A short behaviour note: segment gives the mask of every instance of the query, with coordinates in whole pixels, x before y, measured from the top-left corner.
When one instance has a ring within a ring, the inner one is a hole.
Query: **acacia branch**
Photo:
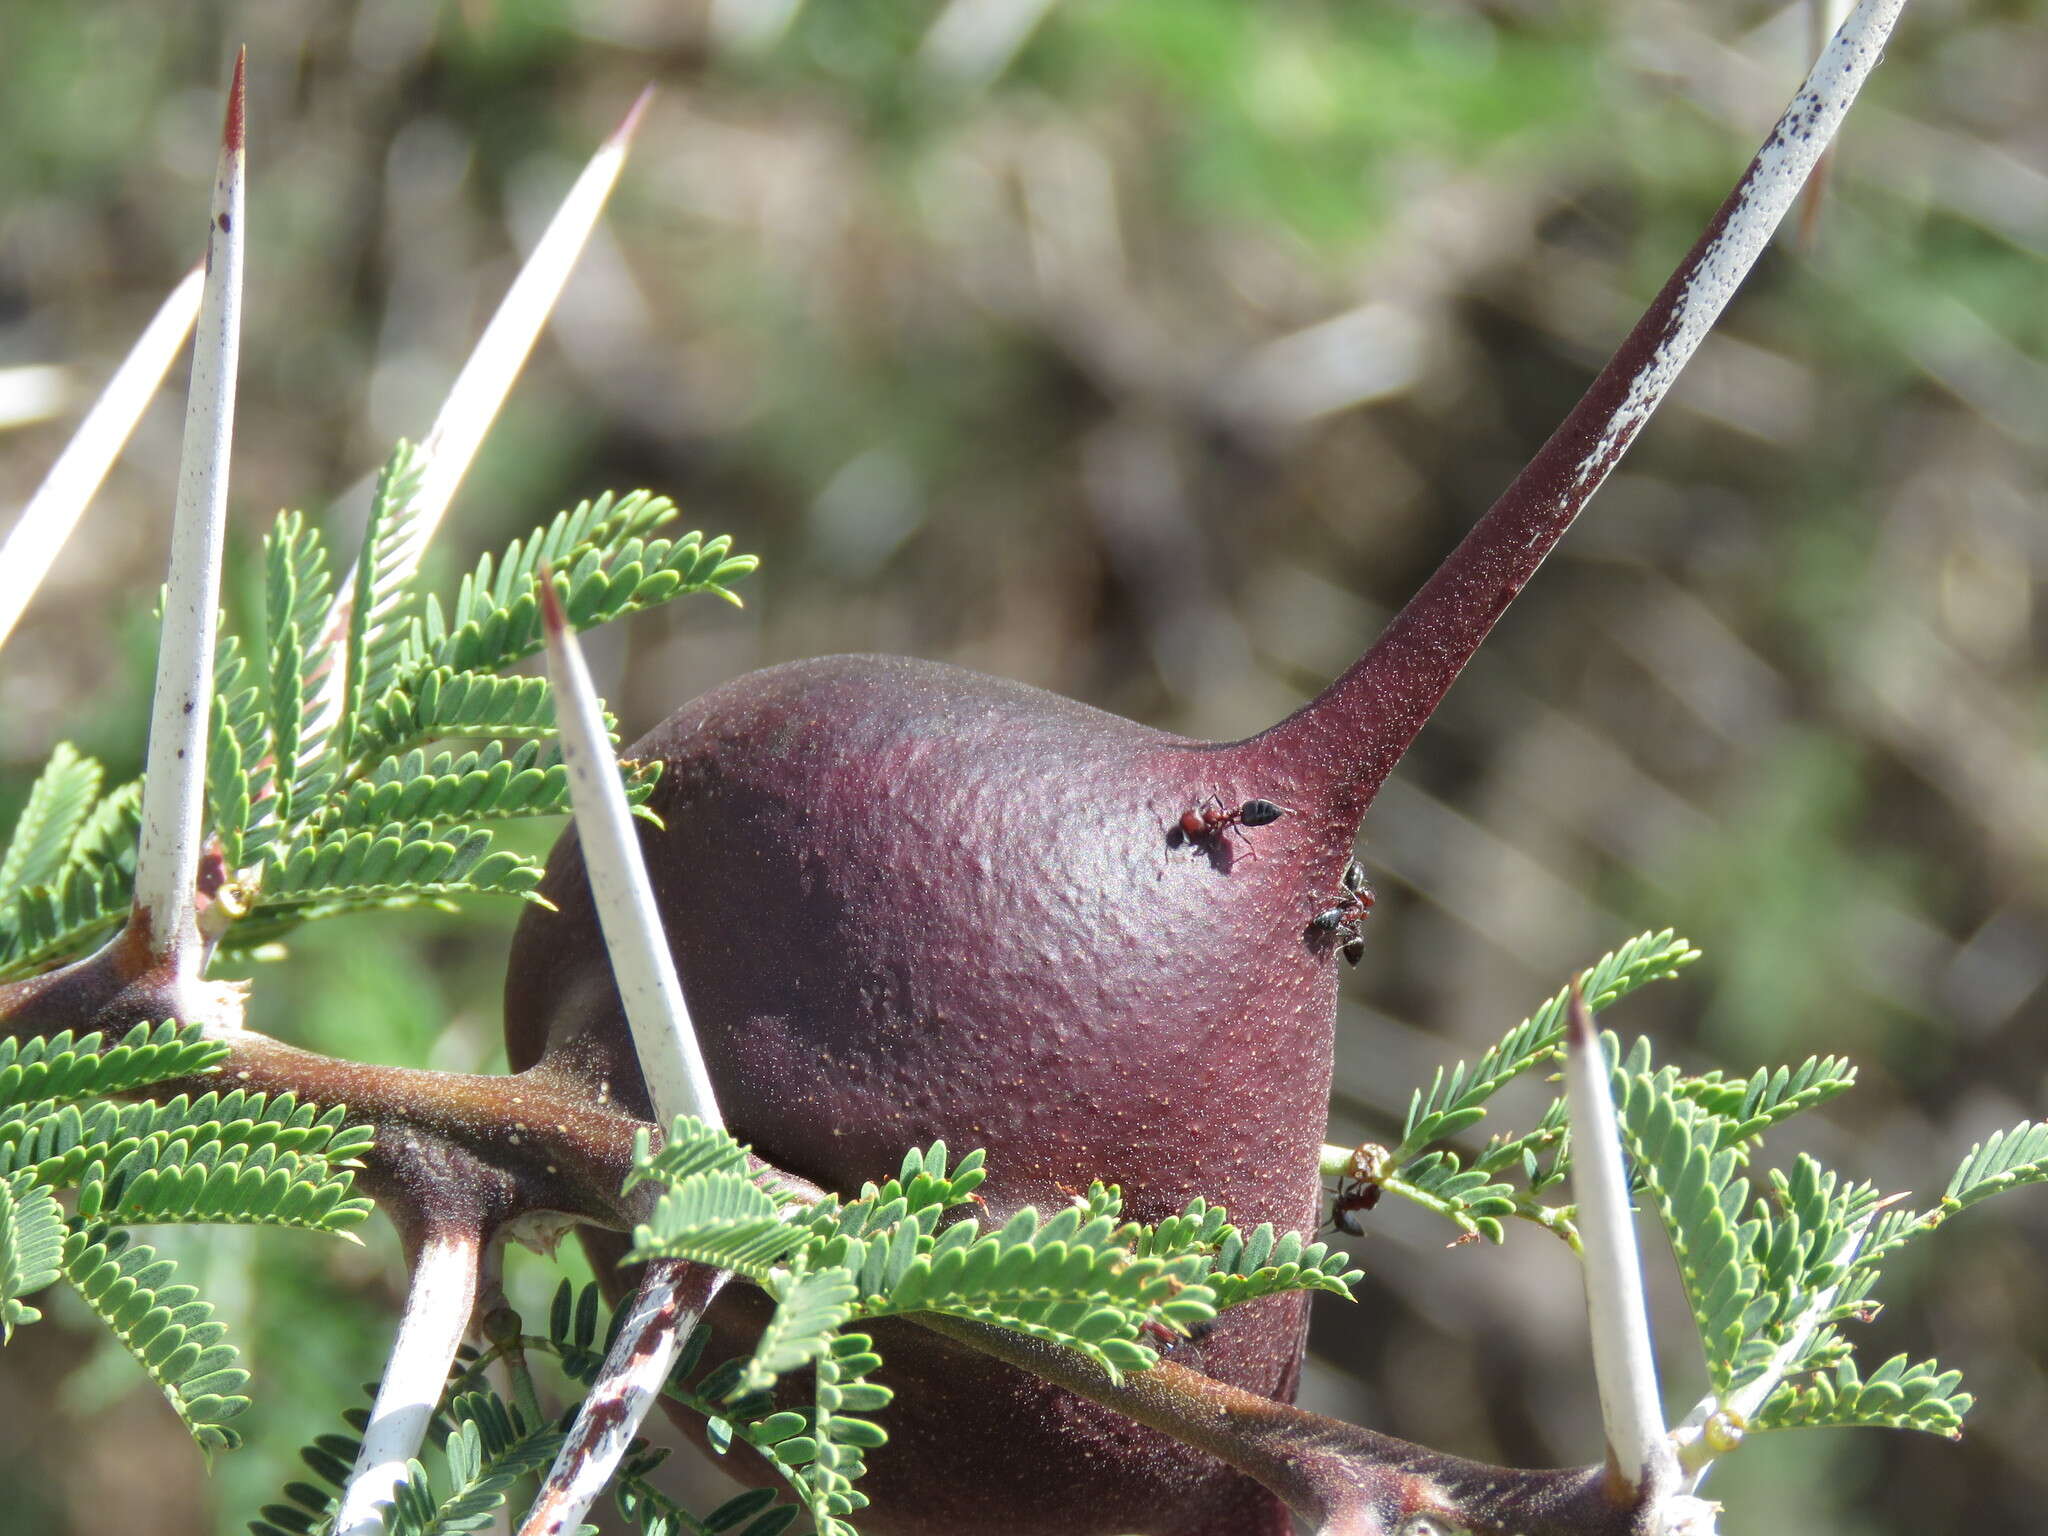
[[[1468,1461],[1231,1387],[1169,1361],[1115,1381],[1077,1352],[964,1319],[920,1313],[913,1320],[929,1329],[1130,1417],[1224,1461],[1267,1487],[1324,1536],[1389,1536],[1403,1521],[1425,1514],[1447,1529],[1512,1530],[1519,1536],[1658,1536],[1663,1487],[1628,1488],[1600,1466],[1534,1470],[1509,1469]]]

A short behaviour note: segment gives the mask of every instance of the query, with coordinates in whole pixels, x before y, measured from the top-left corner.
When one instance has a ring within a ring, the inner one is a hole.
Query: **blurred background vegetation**
[[[647,80],[661,87],[605,226],[458,503],[437,555],[443,574],[582,496],[646,484],[767,559],[742,611],[688,602],[592,637],[601,683],[631,736],[706,687],[752,668],[825,651],[903,651],[1009,675],[1192,735],[1240,736],[1275,720],[1348,663],[1556,423],[1730,185],[1804,68],[1804,5],[1512,0],[566,0],[61,6],[0,0],[1,508],[22,502],[110,367],[198,249],[228,58],[250,46],[250,260],[229,587],[246,612],[261,532],[278,506],[303,505],[345,530],[392,439],[419,433],[555,198]],[[1676,925],[1708,959],[1615,1019],[1697,1066],[1852,1054],[1865,1079],[1805,1140],[1842,1168],[1924,1196],[1974,1138],[2042,1109],[2048,1078],[2048,811],[2040,589],[2048,559],[2048,40],[2025,0],[1919,0],[1847,132],[1813,238],[1772,252],[1676,395],[1452,696],[1368,819],[1364,854],[1381,896],[1364,965],[1346,977],[1333,1138],[1384,1135],[1435,1064],[1477,1051],[1576,968],[1643,927]],[[383,1354],[402,1279],[383,1231],[365,1249],[275,1232],[178,1237],[233,1315],[257,1376],[249,1446],[206,1473],[164,1408],[83,1329],[30,1328],[0,1358],[0,1500],[10,1532],[236,1530]],[[1731,1531],[2027,1530],[2048,1498],[2047,1199],[2022,1195],[1955,1228],[1867,1334],[1873,1360],[1905,1348],[1963,1367],[1980,1403],[1963,1443],[1818,1432],[1771,1437],[1716,1475]],[[1588,1460],[1599,1448],[1578,1291],[1564,1252],[1539,1231],[1445,1253],[1442,1230],[1381,1207],[1358,1306],[1321,1310],[1305,1402],[1444,1449],[1523,1465]],[[0,667],[0,816],[59,738],[136,772],[179,429],[182,363]],[[255,1025],[328,1052],[459,1068],[493,1066],[508,909],[336,921],[259,975]],[[1666,1397],[1681,1408],[1701,1387],[1697,1361],[1672,1350]],[[552,1283],[536,1260],[513,1275],[529,1301]],[[28,1410],[60,1373],[62,1415]]]

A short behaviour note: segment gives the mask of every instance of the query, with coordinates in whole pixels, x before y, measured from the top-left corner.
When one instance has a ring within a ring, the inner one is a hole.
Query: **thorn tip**
[[[629,146],[636,133],[641,120],[657,89],[655,83],[650,81],[642,89],[619,124],[605,142],[604,148],[624,148]]]
[[[1584,999],[1581,976],[1573,976],[1570,986],[1570,1005],[1568,1015],[1568,1044],[1571,1049],[1586,1050],[1596,1048],[1597,1036],[1593,1016]]]
[[[542,561],[539,569],[540,579],[539,592],[544,628],[551,637],[562,635],[569,627],[558,595],[553,586],[554,573],[549,562]]]
[[[229,152],[238,154],[243,150],[245,137],[245,94],[246,44],[238,50],[230,89],[223,134],[223,148]]]

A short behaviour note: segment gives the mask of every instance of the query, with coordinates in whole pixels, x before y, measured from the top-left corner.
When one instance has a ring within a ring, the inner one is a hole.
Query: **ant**
[[[1348,963],[1355,967],[1363,954],[1365,945],[1360,926],[1376,902],[1363,867],[1354,859],[1347,864],[1342,877],[1344,889],[1336,904],[1318,913],[1308,924],[1311,931],[1319,934],[1342,935],[1341,952]]]
[[[1185,1330],[1151,1319],[1139,1324],[1139,1330],[1153,1346],[1162,1353],[1181,1343],[1201,1343],[1213,1329],[1216,1320],[1212,1318],[1195,1324]]]
[[[1390,1154],[1386,1148],[1367,1142],[1356,1148],[1338,1181],[1330,1223],[1333,1229],[1354,1236],[1366,1236],[1365,1226],[1359,1218],[1378,1204],[1382,1193],[1381,1180],[1386,1173]]]
[[[1220,794],[1212,794],[1199,805],[1184,812],[1178,819],[1175,829],[1184,841],[1191,842],[1203,839],[1217,839],[1227,832],[1234,830],[1249,850],[1249,840],[1244,837],[1243,828],[1267,825],[1292,811],[1264,798],[1252,798],[1233,808],[1226,805]]]

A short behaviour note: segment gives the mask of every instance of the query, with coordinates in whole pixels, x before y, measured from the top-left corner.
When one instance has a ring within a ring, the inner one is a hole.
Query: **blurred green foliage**
[[[1801,7],[1326,0],[1062,0],[987,81],[933,62],[940,0],[815,0],[753,37],[737,4],[520,3],[60,7],[0,0],[0,366],[65,363],[82,401],[195,252],[227,56],[251,45],[252,242],[231,591],[242,592],[269,512],[292,503],[350,531],[350,486],[425,421],[549,203],[645,80],[662,87],[597,248],[455,509],[444,570],[586,494],[647,484],[768,559],[741,615],[690,604],[595,639],[600,681],[630,734],[738,671],[819,651],[903,650],[1009,674],[1190,734],[1240,735],[1275,720],[1350,659],[1552,427],[1721,197],[1801,71]],[[1667,1059],[1728,1066],[1841,1050],[1866,1072],[1829,1121],[1827,1160],[1901,1189],[1932,1178],[1987,1128],[2041,1112],[2048,1087],[2048,790],[2042,762],[2048,288],[2037,7],[1920,1],[1849,127],[1810,249],[1770,255],[1688,381],[1459,686],[1365,827],[1380,900],[1347,1006],[1332,1135],[1384,1135],[1429,1069],[1487,1041],[1561,974],[1649,923],[1681,926],[1712,959],[1642,1020]],[[1899,1295],[1866,1348],[1941,1352],[1980,1396],[1961,1447],[1823,1435],[1736,1460],[1714,1493],[1777,1530],[2026,1529],[2048,1492],[2031,1431],[2048,1413],[2047,1211],[2024,1197],[1951,1233],[1940,1272]],[[97,1506],[68,1510],[35,1474],[88,1422],[25,1423],[10,1377],[73,1366],[32,1329],[0,1369],[0,1493],[29,1529],[231,1530],[280,1462],[381,1359],[399,1285],[393,1255],[262,1232],[213,1257],[243,1275],[256,1395],[250,1443],[204,1486],[148,1403],[77,1399],[110,1433],[84,1464]],[[1367,1301],[1317,1334],[1316,1404],[1452,1451],[1533,1465],[1587,1458],[1596,1424],[1571,1278],[1537,1251],[1449,1253],[1392,1220],[1365,1248]],[[178,431],[172,402],[153,413],[0,665],[0,819],[58,738],[134,772]],[[257,976],[255,1026],[329,1052],[465,1068],[493,1065],[508,903],[459,915],[363,918],[312,931]],[[0,438],[0,504],[19,504],[61,444],[76,406]],[[1698,1364],[1672,1360],[1669,1396],[1689,1401]],[[539,1305],[540,1265],[513,1270]]]

